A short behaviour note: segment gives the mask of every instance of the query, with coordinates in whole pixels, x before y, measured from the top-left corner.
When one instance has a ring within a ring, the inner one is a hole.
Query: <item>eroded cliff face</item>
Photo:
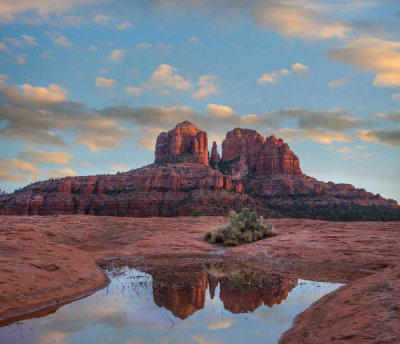
[[[34,183],[14,193],[0,196],[0,214],[10,215],[88,214],[118,216],[172,216],[187,215],[196,208],[208,215],[225,215],[232,209],[237,211],[244,207],[248,207],[264,216],[312,218],[331,220],[400,220],[400,208],[396,201],[384,198],[348,184],[325,183],[304,175],[301,171],[298,158],[283,141],[272,136],[265,138],[254,130],[237,128],[227,133],[226,137],[222,144],[222,158],[218,155],[217,144],[213,143],[209,162],[207,134],[188,121],[184,121],[168,132],[159,134],[155,151],[155,163],[139,169],[113,175],[102,175],[82,177],[71,177]]]
[[[226,163],[231,161],[233,170],[236,171],[240,169],[237,165],[244,164],[258,175],[282,174],[287,175],[302,175],[298,157],[292,152],[287,144],[281,139],[277,139],[273,136],[265,138],[254,130],[237,128],[227,133],[226,137],[222,144],[222,161]]]
[[[155,160],[156,162],[166,158],[177,156],[186,153],[188,153],[194,160],[204,164],[204,165],[209,166],[208,140],[206,132],[202,131],[187,120],[176,125],[176,127],[166,133],[164,132],[159,135],[156,142],[155,153]]]

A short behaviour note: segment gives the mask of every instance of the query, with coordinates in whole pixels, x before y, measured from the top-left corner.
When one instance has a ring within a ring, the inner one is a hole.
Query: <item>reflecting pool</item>
[[[116,343],[129,344],[156,343],[187,343],[204,344],[227,343],[276,343],[281,335],[290,327],[295,316],[324,295],[338,288],[341,284],[310,281],[293,278],[252,268],[222,264],[209,263],[200,265],[167,267],[132,267],[110,264],[107,269],[111,280],[109,286],[88,297],[63,306],[54,313],[42,317],[22,321],[0,328],[0,343],[58,344],[75,343]]]

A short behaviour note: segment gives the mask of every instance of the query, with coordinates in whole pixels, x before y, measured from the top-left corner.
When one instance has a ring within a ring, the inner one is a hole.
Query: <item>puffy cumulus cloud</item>
[[[310,70],[308,66],[304,65],[299,62],[292,64],[292,70],[297,73],[300,74],[304,74],[309,72]]]
[[[111,79],[109,79],[101,77],[97,77],[95,81],[95,83],[96,87],[103,88],[111,88],[116,86],[117,84],[115,80]]]
[[[4,43],[0,43],[0,51],[6,51],[7,49],[6,45]]]
[[[95,168],[90,162],[84,161],[80,163],[82,164],[81,165],[85,167],[94,168]]]
[[[129,22],[123,22],[119,24],[117,24],[116,23],[115,28],[120,31],[127,30],[133,27],[133,24]]]
[[[77,176],[77,172],[70,168],[61,168],[63,169],[53,171],[49,171],[48,175],[46,176],[49,178],[61,178],[71,176]]]
[[[125,54],[125,50],[121,49],[114,49],[106,59],[109,61],[114,62],[120,62],[123,58]]]
[[[400,111],[397,111],[397,112],[390,114],[383,113],[379,113],[378,112],[377,117],[393,122],[400,122]]]
[[[17,62],[20,64],[26,64],[28,56],[27,54],[20,54],[22,55],[18,55],[17,58]]]
[[[208,330],[214,330],[223,329],[231,327],[234,323],[234,320],[230,319],[217,319],[219,320],[214,320],[210,322],[209,322],[207,326]]]
[[[9,159],[0,157],[0,180],[11,182],[25,182],[29,180],[34,181],[39,179],[39,169],[31,162],[24,161],[19,159]]]
[[[23,44],[18,39],[9,37],[4,37],[3,40],[9,44],[14,46],[15,47],[22,48],[23,46]]]
[[[169,88],[170,89],[180,91],[187,91],[192,89],[193,87],[192,83],[184,78],[184,77],[176,73],[180,69],[164,64],[160,64],[150,77],[149,80],[142,84],[142,88],[149,89]]]
[[[376,143],[380,143],[384,145],[390,147],[400,147],[400,129],[395,129],[391,130],[387,129],[382,129],[380,130],[357,130],[356,136],[365,142]]]
[[[3,74],[0,74],[0,80],[5,80],[9,79],[7,75]]]
[[[65,152],[49,152],[41,151],[27,150],[27,151],[20,152],[18,158],[25,160],[28,160],[36,164],[50,163],[62,165],[69,165],[74,156]]]
[[[329,81],[328,87],[331,88],[339,87],[344,86],[346,85],[347,79],[348,78],[345,77],[341,78],[335,79],[330,82]]]
[[[271,2],[260,6],[254,14],[256,20],[259,25],[274,29],[281,35],[309,40],[322,40],[336,38],[346,38],[351,30],[351,26],[345,23],[335,20],[322,12],[307,6],[307,2],[299,2],[295,4]]]
[[[127,86],[129,87],[125,87],[125,92],[130,95],[136,96],[140,96],[142,92],[141,89],[133,86]]]
[[[310,130],[304,129],[298,129],[284,128],[272,131],[268,131],[269,135],[273,135],[281,137],[286,141],[290,142],[292,141],[296,141],[311,140],[323,144],[330,144],[335,141],[338,142],[350,142],[354,139],[349,135],[343,133],[337,132],[326,131],[319,129]]]
[[[392,94],[392,98],[393,102],[397,102],[400,103],[400,93],[396,93],[398,94]]]
[[[15,139],[35,143],[46,143],[63,147],[68,146],[64,139],[63,134],[70,131],[75,137],[77,142],[85,145],[94,152],[104,149],[113,149],[120,146],[121,142],[131,134],[128,129],[120,125],[114,120],[94,109],[89,109],[79,102],[68,100],[64,89],[57,85],[51,85],[46,88],[27,85],[19,87],[6,85],[1,79],[0,84],[0,121],[2,125],[0,129],[0,135],[9,139]]]
[[[68,38],[64,36],[59,32],[49,32],[47,31],[46,33],[50,38],[52,42],[55,46],[68,48],[72,46],[72,44],[68,39]]]
[[[282,69],[280,70],[274,71],[270,73],[264,73],[263,76],[258,79],[257,82],[262,85],[269,84],[273,85],[277,84],[278,80],[283,76],[290,76],[291,74],[292,73],[288,70],[286,69]]]
[[[373,85],[383,87],[396,87],[400,86],[400,42],[396,41],[388,41],[383,39],[366,36],[362,36],[353,40],[352,40],[345,46],[332,49],[328,52],[328,59],[352,65],[364,70],[376,73],[373,83]]]
[[[26,44],[34,46],[38,46],[38,44],[36,38],[37,37],[26,35],[21,35],[21,37],[25,42]]]
[[[236,116],[236,113],[231,107],[223,105],[212,104],[208,104],[207,107],[207,111],[210,117],[215,118],[230,118]]]
[[[359,118],[351,117],[347,111],[340,109],[335,109],[328,111],[315,111],[304,109],[292,108],[294,109],[282,110],[278,112],[278,116],[293,119],[297,119],[298,123],[300,129],[325,129],[338,131],[342,131],[359,128],[363,126],[371,124]]]
[[[211,95],[217,94],[221,92],[220,86],[216,84],[216,77],[212,75],[203,75],[199,77],[199,81],[197,82],[198,88],[199,86],[198,90],[193,93],[192,94],[192,98],[199,99],[205,99]]]

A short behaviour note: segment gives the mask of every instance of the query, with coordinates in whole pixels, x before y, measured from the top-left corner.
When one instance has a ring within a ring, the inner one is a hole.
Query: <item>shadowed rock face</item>
[[[103,175],[80,177],[71,177],[34,183],[12,194],[0,195],[0,215],[11,215],[89,214],[115,216],[172,216],[187,215],[196,208],[208,215],[225,215],[232,209],[239,211],[243,207],[248,207],[266,217],[290,217],[332,220],[400,220],[400,208],[396,201],[384,198],[348,184],[325,183],[304,175],[301,171],[298,158],[283,141],[272,136],[265,138],[254,130],[237,128],[227,133],[226,137],[222,144],[222,159],[218,154],[216,141],[213,144],[209,161],[207,134],[188,121],[184,121],[168,132],[159,134],[155,151],[155,163],[139,169],[113,175]]]
[[[204,164],[204,165],[209,166],[208,141],[206,132],[202,131],[187,120],[176,125],[176,127],[166,133],[164,132],[159,135],[156,142],[155,157],[156,162],[163,159],[180,155],[184,153],[188,153],[192,156],[194,160]]]

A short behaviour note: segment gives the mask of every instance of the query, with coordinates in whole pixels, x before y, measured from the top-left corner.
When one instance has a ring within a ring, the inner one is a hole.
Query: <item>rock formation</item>
[[[215,163],[219,163],[221,159],[219,154],[217,150],[217,145],[215,141],[213,141],[213,144],[211,154],[211,162]]]
[[[301,175],[302,173],[299,164],[299,158],[290,150],[288,145],[281,139],[276,139],[273,135],[266,139],[254,130],[237,128],[227,133],[226,137],[222,144],[222,161],[226,162],[230,161],[241,164],[245,163],[249,169],[253,171],[258,175],[278,174],[291,175]]]
[[[238,128],[228,132],[222,144],[222,158],[220,159],[215,141],[211,150],[210,163],[209,158],[207,134],[186,120],[166,133],[161,133],[157,139],[154,164],[139,169],[113,175],[102,175],[82,177],[71,177],[34,183],[11,194],[0,195],[0,215],[11,215],[89,214],[119,216],[172,216],[187,215],[196,208],[208,215],[225,215],[232,209],[238,211],[245,206],[265,216],[311,218],[330,220],[400,220],[400,208],[396,201],[384,198],[346,184],[325,183],[304,175],[301,171],[298,158],[283,141],[272,136],[265,138],[254,130]]]
[[[207,133],[199,129],[187,120],[176,125],[176,127],[166,133],[164,132],[159,135],[156,142],[155,157],[156,162],[166,158],[177,156],[186,153],[188,153],[194,160],[204,164],[204,165],[209,166],[208,151],[208,144]]]

